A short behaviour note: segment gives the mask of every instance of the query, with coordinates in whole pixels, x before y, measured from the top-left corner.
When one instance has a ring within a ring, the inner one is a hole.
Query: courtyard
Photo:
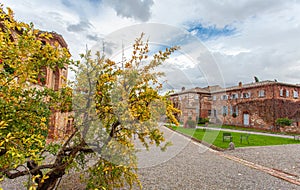
[[[213,150],[207,147],[161,125],[161,130],[164,132],[166,140],[172,142],[172,146],[169,146],[165,152],[162,152],[159,147],[153,146],[147,151],[138,144],[139,150],[138,156],[139,160],[139,176],[144,189],[219,189],[300,189],[300,144],[281,145],[271,146],[247,147],[237,148],[231,151],[228,150],[221,152]],[[80,190],[86,187],[79,182],[78,176],[70,175],[64,177],[58,189],[72,189]],[[2,183],[3,190],[14,190],[25,189],[22,183],[28,179],[24,177],[13,180],[7,180]],[[137,186],[133,189],[139,189]]]
[[[149,152],[142,151],[139,155],[140,161],[140,167],[139,172],[144,189],[300,189],[300,144],[256,147],[239,148],[232,151],[226,151],[221,153],[210,149],[198,143],[192,141],[188,138],[166,128],[163,128],[167,140],[172,141],[173,145],[168,148],[166,152],[162,152],[157,148],[151,148]],[[282,178],[292,179],[290,181]]]

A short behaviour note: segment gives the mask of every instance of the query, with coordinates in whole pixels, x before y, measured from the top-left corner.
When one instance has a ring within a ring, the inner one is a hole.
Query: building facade
[[[247,84],[242,84],[241,82],[236,86],[225,88],[217,86],[202,88],[196,88],[175,93],[171,95],[171,99],[176,107],[182,111],[182,114],[176,117],[183,123],[190,119],[209,118],[210,123],[218,123],[228,125],[240,126],[256,128],[268,130],[279,130],[279,128],[276,124],[276,119],[286,117],[293,120],[292,126],[288,126],[281,129],[290,132],[300,132],[300,98],[299,100],[300,85],[290,84],[272,81],[264,81]],[[195,102],[191,104],[195,105],[196,109],[190,106],[190,102]]]
[[[68,69],[68,65],[66,63],[62,69],[57,66],[53,68],[46,67],[42,69],[42,73],[39,75],[37,84],[31,84],[31,86],[38,88],[42,88],[46,87],[57,91],[63,87],[65,87],[67,82]],[[72,114],[68,112],[63,112],[55,110],[52,110],[50,121],[49,133],[48,138],[52,139],[55,138],[62,138],[73,130],[73,121]],[[52,38],[42,38],[36,39],[41,41],[43,45],[44,44],[49,44],[56,47],[61,48],[69,48],[62,36],[54,32],[49,32],[52,36]],[[13,41],[18,40],[18,36],[21,34],[21,29],[11,29],[11,40]],[[3,29],[5,28],[5,25],[0,21],[0,28]],[[10,21],[7,17],[2,20],[6,20]],[[44,33],[42,30],[40,33]]]
[[[73,120],[72,113],[68,112],[63,112],[56,110],[52,110],[52,114],[51,114],[49,131],[48,136],[49,139],[53,139],[55,138],[60,139],[67,135],[71,133],[73,129]],[[53,90],[57,91],[67,85],[68,67],[66,63],[63,68],[56,67],[52,69],[48,67],[43,69],[43,73],[40,75],[43,76],[39,78],[39,82],[40,86],[44,86]],[[62,36],[54,32],[49,32],[52,36],[52,38],[48,39],[40,39],[43,43],[47,43],[54,46],[56,42],[59,46],[57,47],[62,48],[68,48],[67,44]]]

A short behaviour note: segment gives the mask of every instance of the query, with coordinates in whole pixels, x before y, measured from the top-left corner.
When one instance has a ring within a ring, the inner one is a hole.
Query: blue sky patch
[[[197,23],[195,24],[189,24],[187,30],[192,34],[204,41],[205,41],[218,38],[219,37],[226,36],[230,36],[235,34],[237,29],[229,25],[226,25],[222,28],[218,28],[214,25],[211,25],[207,27],[203,26],[201,23]]]

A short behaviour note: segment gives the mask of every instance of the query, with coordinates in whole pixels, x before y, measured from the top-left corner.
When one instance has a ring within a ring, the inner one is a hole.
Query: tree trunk
[[[54,189],[59,178],[61,178],[65,173],[65,169],[54,169],[54,170],[48,173],[47,176],[49,176],[49,178],[45,179],[44,182],[39,184],[37,188],[37,190],[50,190]]]

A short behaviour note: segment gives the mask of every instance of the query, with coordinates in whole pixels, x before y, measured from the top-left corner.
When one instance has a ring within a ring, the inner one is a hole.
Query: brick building
[[[52,109],[52,113],[50,121],[49,136],[50,139],[55,137],[56,138],[62,138],[67,134],[68,134],[72,131],[73,119],[72,114],[69,112],[64,112],[53,110]],[[52,89],[56,91],[67,85],[68,66],[66,63],[63,68],[60,68],[56,66],[54,69],[48,68],[44,68],[43,79],[41,83],[40,81],[41,86],[45,86]],[[43,43],[48,43],[54,46],[56,42],[59,44],[59,48],[66,48],[68,47],[66,42],[65,41],[62,36],[54,32],[49,32],[52,36],[52,38],[48,40],[46,39],[41,39]]]
[[[42,69],[43,71],[40,76],[38,80],[38,84],[32,84],[32,86],[39,88],[47,87],[57,91],[66,85],[66,81],[68,72],[68,66],[66,63],[62,69],[57,66],[53,69],[46,67]],[[61,138],[72,131],[72,122],[73,120],[69,112],[63,112],[52,110],[50,121],[49,136],[50,139],[54,137]],[[41,41],[44,44],[49,44],[54,46],[58,43],[58,48],[68,48],[67,44],[61,35],[54,32],[49,32],[52,36],[52,38],[48,39],[49,38],[36,39]],[[13,41],[17,39],[19,34],[20,34],[21,30],[14,29],[16,30],[11,30],[11,40]],[[4,24],[0,21],[0,28],[4,29]],[[7,17],[6,20],[11,21]]]
[[[271,130],[276,129],[275,119],[286,117],[293,120],[292,126],[283,128],[283,130],[293,132],[300,132],[300,98],[299,100],[300,85],[290,84],[272,81],[263,81],[247,84],[242,84],[241,82],[236,86],[226,88],[222,88],[219,86],[215,86],[203,88],[196,88],[188,90],[182,90],[181,92],[172,94],[171,99],[176,107],[182,111],[182,114],[177,116],[180,121],[185,124],[188,119],[196,120],[199,118],[209,118],[210,122],[215,123],[221,123],[230,125],[250,127]]]

